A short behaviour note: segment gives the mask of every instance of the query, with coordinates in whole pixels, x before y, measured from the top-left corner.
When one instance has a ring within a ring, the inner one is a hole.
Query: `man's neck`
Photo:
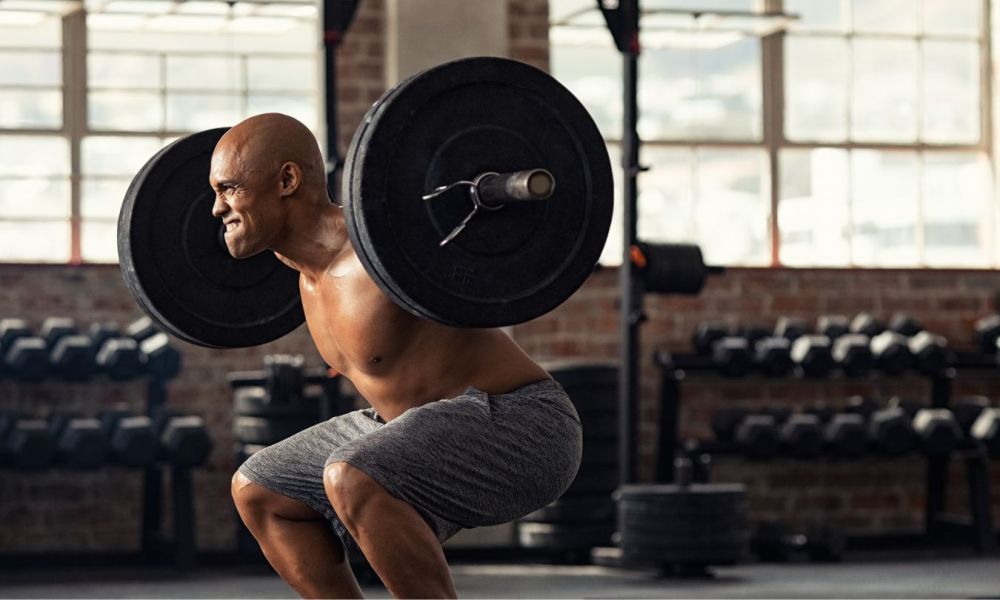
[[[341,208],[331,203],[305,204],[293,212],[289,221],[289,231],[284,232],[280,241],[273,250],[278,258],[287,265],[303,274],[306,278],[314,281],[319,280],[333,263],[350,245],[344,217]]]

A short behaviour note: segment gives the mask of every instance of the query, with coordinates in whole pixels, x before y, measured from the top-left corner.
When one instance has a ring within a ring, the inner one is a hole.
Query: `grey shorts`
[[[540,508],[558,498],[573,481],[581,461],[582,431],[578,414],[563,388],[554,380],[543,380],[504,394],[490,394],[471,387],[457,397],[412,408],[387,424],[370,408],[331,418],[256,453],[239,468],[248,479],[274,492],[301,501],[327,518],[351,554],[358,548],[331,507],[323,487],[323,467],[334,462],[346,462],[366,473],[386,490],[414,507],[443,542],[461,529],[505,523]]]

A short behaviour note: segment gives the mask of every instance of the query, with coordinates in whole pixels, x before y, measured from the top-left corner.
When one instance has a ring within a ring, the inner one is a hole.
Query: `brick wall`
[[[712,279],[699,297],[647,296],[645,306],[649,319],[642,327],[640,425],[640,478],[651,480],[657,436],[659,374],[650,357],[657,348],[677,352],[689,352],[691,331],[702,320],[721,320],[733,325],[752,323],[770,325],[782,314],[814,321],[822,313],[853,314],[866,309],[887,319],[894,311],[907,311],[930,329],[946,336],[954,348],[973,347],[973,320],[994,309],[996,292],[1000,289],[1000,273],[978,271],[810,270],[731,269],[724,277]],[[815,517],[826,517],[854,531],[869,533],[920,529],[924,498],[924,461],[917,457],[888,460],[873,458],[843,463],[778,461],[754,464],[734,457],[717,459],[714,475],[718,481],[738,481],[749,485],[752,515],[757,518],[782,516],[800,522]],[[929,382],[918,377],[812,382],[743,382],[691,377],[682,386],[681,429],[682,437],[709,438],[711,416],[719,407],[737,405],[752,409],[767,404],[799,407],[821,400],[840,407],[851,394],[867,394],[886,399],[894,395],[924,399],[929,398]],[[618,357],[617,269],[599,270],[573,298],[547,316],[513,328],[516,339],[537,359],[580,357]],[[1000,377],[964,375],[955,382],[954,394],[981,394],[1000,399]],[[964,510],[965,487],[964,466],[953,465],[949,507]],[[996,516],[1000,516],[1000,465],[994,464],[992,492]]]

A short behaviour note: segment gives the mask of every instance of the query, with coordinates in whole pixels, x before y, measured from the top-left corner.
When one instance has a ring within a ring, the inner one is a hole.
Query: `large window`
[[[166,144],[187,133],[232,124],[252,114],[275,111],[293,115],[315,131],[320,127],[319,70],[316,31],[316,6],[311,0],[260,2],[133,0],[88,0],[83,4],[50,0],[20,0],[16,3],[0,2],[0,240],[0,260],[32,262],[116,262],[116,218],[130,180],[145,161]]]
[[[639,236],[649,240],[699,242],[710,262],[735,265],[860,266],[941,266],[982,267],[995,265],[996,214],[992,183],[988,63],[987,2],[980,0],[643,0],[639,98],[642,164],[651,168],[639,177]],[[577,94],[594,114],[612,149],[617,149],[622,129],[621,62],[592,0],[550,0],[552,72]],[[602,260],[617,263],[621,255],[621,232],[616,224]],[[791,19],[743,18],[733,12],[766,12],[797,16]]]

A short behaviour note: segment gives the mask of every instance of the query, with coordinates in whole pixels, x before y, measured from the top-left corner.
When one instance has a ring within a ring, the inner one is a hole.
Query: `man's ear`
[[[281,197],[286,197],[295,193],[298,189],[302,182],[302,172],[301,168],[297,163],[288,161],[282,164],[280,168],[280,182],[279,180]]]

